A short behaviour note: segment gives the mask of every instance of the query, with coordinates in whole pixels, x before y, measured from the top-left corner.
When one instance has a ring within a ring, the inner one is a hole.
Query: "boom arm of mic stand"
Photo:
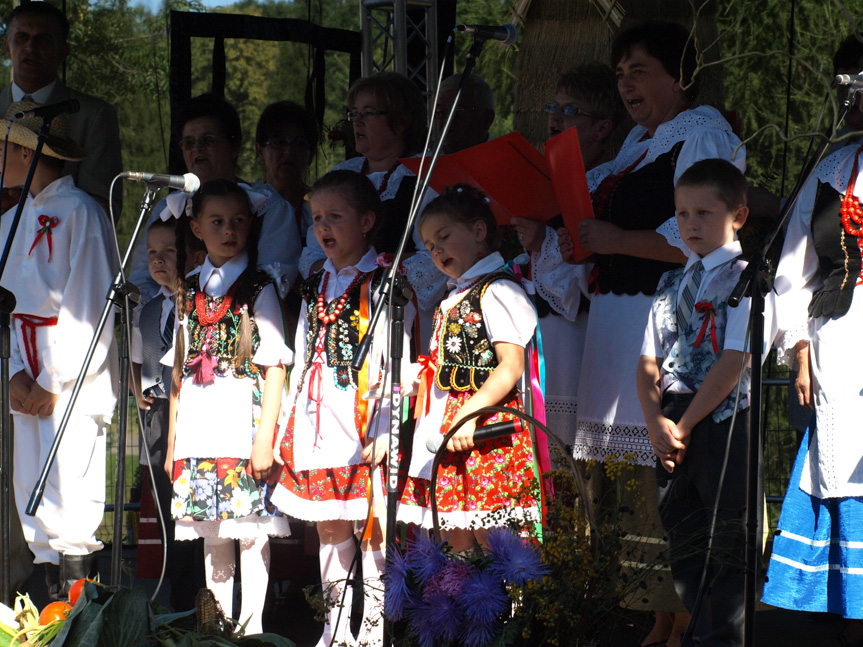
[[[67,426],[73,408],[81,389],[97,345],[119,293],[123,291],[125,283],[123,269],[129,259],[142,226],[142,222],[154,202],[156,191],[148,185],[146,193],[141,205],[141,211],[130,241],[126,254],[106,296],[106,304],[97,325],[83,364],[77,377],[71,393],[69,402],[65,410],[41,473],[28,502],[25,512],[30,516],[34,516],[44,494],[45,485]]]

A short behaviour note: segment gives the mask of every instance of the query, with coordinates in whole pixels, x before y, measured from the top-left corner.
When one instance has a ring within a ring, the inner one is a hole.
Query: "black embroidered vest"
[[[196,274],[186,279],[186,285],[189,304],[188,309],[189,345],[184,366],[184,375],[189,376],[192,371],[190,364],[202,352],[209,330],[210,334],[209,349],[215,360],[214,373],[222,378],[231,372],[236,378],[257,377],[261,368],[249,359],[237,366],[236,361],[241,315],[240,305],[233,302],[223,318],[216,323],[208,325],[200,323],[196,307],[196,298],[199,291],[198,283],[200,275]],[[265,272],[257,271],[253,280],[252,301],[249,305],[252,336],[252,356],[258,350],[260,339],[252,308],[255,300],[266,285],[273,281]],[[203,293],[205,297],[207,312],[217,311],[226,297],[211,297]],[[236,282],[228,292],[233,296],[237,286]]]
[[[439,344],[435,361],[437,367],[435,377],[436,384],[441,390],[468,391],[478,391],[497,365],[496,355],[487,334],[481,308],[481,298],[490,284],[498,280],[517,281],[511,273],[504,271],[498,271],[489,274],[468,290],[464,297],[444,314],[439,308],[435,315],[434,330],[440,330]]]
[[[674,196],[674,176],[678,153],[683,145],[682,141],[677,143],[667,152],[659,156],[652,162],[628,174],[618,183],[609,199],[606,219],[624,230],[649,230],[658,228],[664,222],[675,215]],[[617,254],[607,255],[598,255],[596,261],[598,289],[603,295],[608,293],[633,295],[641,293],[649,296],[654,294],[660,277],[665,272],[680,267],[680,264],[652,260]]]
[[[345,305],[338,317],[326,329],[326,365],[335,370],[335,384],[339,389],[358,388],[358,371],[352,368],[350,364],[360,340],[360,306],[362,290],[368,288],[368,276],[356,285],[346,296]],[[306,317],[308,324],[308,332],[306,336],[306,359],[298,392],[301,388],[305,377],[315,358],[315,348],[322,324],[317,315],[317,301],[323,272],[318,272],[305,281],[301,288],[302,295],[306,302]],[[377,268],[372,272],[371,283],[372,295],[378,289],[385,273],[385,268]]]
[[[839,317],[847,313],[852,301],[853,292],[863,265],[858,239],[846,232],[841,219],[840,209],[842,197],[830,184],[819,183],[811,220],[811,230],[823,285],[813,296],[809,306],[809,317]]]
[[[394,254],[396,252],[408,219],[413,193],[417,180],[416,176],[404,175],[401,180],[393,198],[381,201],[380,223],[376,228],[372,244],[378,252]],[[405,252],[413,252],[416,248],[412,236],[408,236]]]

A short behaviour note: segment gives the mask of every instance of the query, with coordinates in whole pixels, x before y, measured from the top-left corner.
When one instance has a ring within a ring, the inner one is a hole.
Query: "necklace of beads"
[[[329,277],[329,273],[325,274],[323,280],[317,300],[317,317],[324,325],[328,325],[336,320],[344,308],[349,294],[365,277],[365,273],[360,272],[352,281],[342,296],[326,304],[325,299],[325,295]]]
[[[232,304],[233,287],[223,298],[217,309],[211,314],[207,312],[206,301],[206,296],[203,290],[198,290],[195,295],[195,305],[199,323],[203,325],[210,325],[218,323],[226,314]]]
[[[391,176],[399,166],[400,162],[397,160],[390,169],[388,169],[383,177],[380,187],[376,190],[379,196],[383,194],[387,187]],[[363,166],[363,173],[368,174],[369,163],[367,158]]]
[[[860,238],[863,234],[863,211],[860,204],[854,193],[858,171],[858,163],[861,152],[863,152],[863,146],[856,151],[854,162],[846,191],[843,197],[840,209],[841,219],[844,229],[848,234]]]

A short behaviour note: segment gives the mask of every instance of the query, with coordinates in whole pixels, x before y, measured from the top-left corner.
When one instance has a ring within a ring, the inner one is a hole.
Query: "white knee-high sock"
[[[234,539],[211,537],[205,537],[204,542],[205,564],[205,574],[207,587],[212,591],[227,617],[233,618],[233,605],[235,562]]]
[[[317,647],[329,647],[344,642],[349,642],[350,635],[349,624],[350,611],[352,600],[352,587],[348,588],[342,608],[341,602],[349,569],[356,549],[356,542],[352,536],[345,541],[338,544],[327,544],[321,543],[319,555],[320,560],[321,579],[325,597],[329,591],[329,604],[328,621]],[[341,609],[341,619],[338,618]]]
[[[359,644],[375,647],[383,644],[383,616],[384,598],[383,583],[381,578],[385,567],[385,551],[363,550],[362,555],[363,576],[364,584],[364,617],[359,638]]]
[[[245,635],[262,633],[262,616],[269,584],[270,546],[268,536],[258,538],[241,540],[240,545],[241,549],[240,558],[242,581],[241,591],[242,599],[241,611],[239,615],[240,624],[246,623]]]

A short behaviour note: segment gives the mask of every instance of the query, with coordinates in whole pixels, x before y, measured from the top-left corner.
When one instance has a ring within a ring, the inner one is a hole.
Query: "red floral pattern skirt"
[[[362,520],[367,519],[370,484],[370,466],[365,463],[354,465],[306,470],[294,470],[292,463],[294,435],[294,415],[292,414],[288,422],[287,430],[280,447],[280,453],[285,463],[273,499],[281,510],[292,516],[309,521],[317,521],[337,519]],[[385,480],[385,462],[375,471],[382,484]]]
[[[485,513],[504,508],[536,508],[537,502],[533,495],[535,477],[533,444],[528,429],[521,429],[518,433],[477,444],[470,452],[446,453],[438,468],[436,488],[437,506],[439,513]],[[430,508],[430,480],[408,476],[401,500],[402,505]],[[458,411],[475,392],[451,393],[448,398],[442,432],[448,431]],[[480,418],[479,427],[519,419],[503,413]],[[516,397],[504,405],[522,411],[520,399]]]

